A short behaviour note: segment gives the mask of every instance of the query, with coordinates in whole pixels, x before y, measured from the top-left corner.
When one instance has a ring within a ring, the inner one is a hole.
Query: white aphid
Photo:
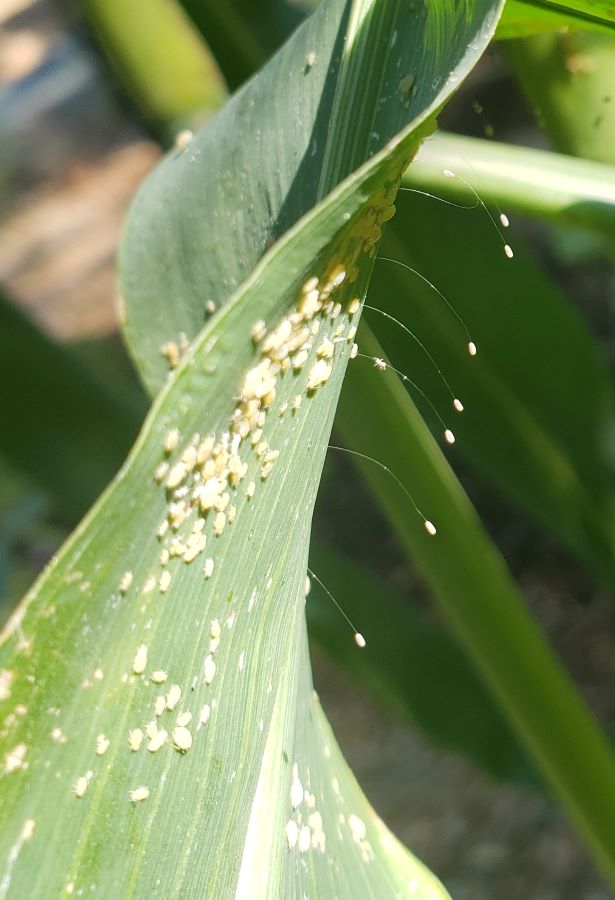
[[[186,727],[191,723],[192,719],[192,713],[188,710],[187,710],[180,713],[177,718],[176,725],[180,727]]]
[[[141,674],[145,669],[147,665],[148,649],[146,645],[142,644],[137,648],[132,667],[134,674]]]
[[[175,427],[166,434],[164,442],[164,448],[167,453],[171,452],[178,446],[180,438],[180,433]]]
[[[133,581],[133,573],[130,571],[126,571],[123,575],[120,581],[119,585],[119,589],[120,593],[125,594],[129,589]]]
[[[143,738],[143,732],[139,727],[130,731],[128,738],[129,746],[131,751],[135,752],[139,750],[142,744]]]
[[[159,591],[164,594],[168,589],[171,583],[171,573],[166,569],[161,575],[159,581]]]
[[[206,724],[209,719],[211,711],[209,704],[205,704],[202,708],[199,715],[199,721],[197,727],[198,731],[202,726]]]
[[[169,710],[173,710],[181,698],[182,693],[181,688],[178,684],[172,684],[167,694],[166,699],[166,708]]]
[[[166,708],[166,697],[163,695],[158,695],[155,700],[154,705],[155,716],[161,716],[164,712]]]
[[[210,578],[212,576],[214,568],[214,560],[209,556],[205,561],[204,568],[203,570],[206,578]]]
[[[129,792],[130,801],[135,805],[144,801],[149,797],[150,793],[149,789],[145,786],[141,786],[134,789]]]
[[[187,727],[178,725],[173,729],[172,736],[173,744],[174,748],[180,752],[187,752],[192,745],[192,735]]]
[[[90,770],[84,775],[78,778],[73,789],[74,794],[78,798],[82,798],[86,791],[93,776],[93,772]]]
[[[331,364],[324,359],[319,359],[313,366],[310,371],[308,376],[307,387],[308,390],[314,390],[328,380],[331,374],[332,368]]]
[[[165,743],[168,736],[167,730],[161,729],[150,739],[147,748],[148,751],[154,753],[158,751]]]
[[[299,834],[298,847],[299,851],[303,853],[310,849],[311,843],[311,831],[308,825],[302,826]]]
[[[96,743],[96,754],[100,756],[104,755],[107,751],[110,745],[109,739],[102,733],[97,736]]]
[[[164,683],[167,679],[168,675],[166,671],[159,669],[152,671],[150,676],[151,680],[154,684],[159,684]]]

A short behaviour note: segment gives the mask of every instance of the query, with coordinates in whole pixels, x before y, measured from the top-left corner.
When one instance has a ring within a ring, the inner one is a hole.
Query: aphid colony
[[[171,563],[174,559],[190,565],[201,555],[203,577],[211,579],[215,568],[214,542],[231,526],[243,504],[237,500],[240,489],[243,502],[251,502],[259,485],[269,477],[280,455],[264,435],[268,414],[297,414],[304,398],[323,388],[330,377],[338,346],[344,347],[346,356],[356,356],[355,327],[350,321],[362,305],[351,286],[359,274],[358,261],[362,254],[374,255],[382,224],[395,212],[385,193],[380,194],[347,236],[337,255],[346,263],[332,262],[322,281],[314,275],[305,282],[293,309],[270,328],[261,320],[253,325],[251,335],[259,356],[243,378],[227,431],[221,434],[193,435],[184,443],[176,427],[166,431],[163,447],[164,457],[155,470],[154,479],[165,488],[167,499],[166,515],[155,533],[161,543],[160,574],[149,573],[138,587],[131,571],[124,574],[118,588],[123,596],[136,587],[137,594],[166,593],[172,584]],[[184,695],[180,684],[174,684],[153,699],[154,718],[128,731],[128,752],[156,754],[168,746],[181,755],[191,750],[196,734],[208,721],[215,699],[195,713],[185,709],[164,727],[161,721],[173,713]],[[314,846],[324,851],[325,839],[320,815],[312,807],[307,825],[296,819],[298,849]],[[211,686],[218,668],[214,657],[221,640],[221,626],[216,618],[211,623],[209,651],[203,661],[202,684]],[[296,394],[276,408],[276,396],[284,376],[298,379]],[[148,666],[148,646],[140,643],[132,661],[133,676],[143,676]],[[131,789],[129,798],[135,805],[149,798],[150,790],[144,785]],[[164,684],[169,676],[163,668],[153,668],[148,679],[154,685]],[[92,773],[79,778],[74,792],[79,798],[85,795]],[[173,368],[179,359],[174,346],[167,344],[162,350]],[[110,743],[103,733],[97,737],[96,753],[105,754]],[[345,310],[337,296],[344,284]]]
[[[316,808],[316,796],[303,787],[299,775],[298,763],[294,763],[292,769],[292,779],[290,787],[290,804],[292,813],[285,827],[286,838],[289,850],[297,850],[302,854],[312,848],[324,853],[326,845],[326,836],[323,826],[323,818]]]

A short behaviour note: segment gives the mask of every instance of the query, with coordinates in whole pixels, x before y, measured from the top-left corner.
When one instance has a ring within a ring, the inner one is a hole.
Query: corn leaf
[[[278,897],[282,896],[445,897],[445,890],[392,836],[367,804],[340,755],[311,689],[303,606],[311,514],[351,340],[354,299],[365,294],[381,224],[388,215],[400,174],[434,112],[479,55],[496,23],[498,3],[439,2],[409,10],[405,2],[326,2],[273,61],[186,150],[171,155],[141,192],[129,222],[123,257],[123,285],[130,339],[152,389],[166,376],[159,345],[181,330],[196,338],[155,402],[124,469],[13,615],[0,646],[2,721],[2,789],[0,857],[6,861],[0,897],[90,892],[116,896]],[[307,352],[306,365],[279,369],[293,343]],[[201,330],[207,300],[224,305]],[[318,277],[318,297],[304,285]],[[318,341],[304,338],[317,321]]]

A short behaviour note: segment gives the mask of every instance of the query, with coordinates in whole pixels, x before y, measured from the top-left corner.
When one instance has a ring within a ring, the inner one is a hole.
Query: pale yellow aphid
[[[131,751],[135,752],[139,750],[142,744],[143,738],[143,732],[139,727],[130,731],[128,738],[129,746]]]
[[[187,752],[192,745],[192,735],[188,728],[182,726],[178,726],[173,729],[172,736],[174,748],[180,752]]]
[[[168,520],[164,519],[157,530],[156,534],[158,538],[163,538],[167,531],[169,526]]]
[[[185,727],[191,723],[192,719],[192,713],[189,711],[182,711],[178,716],[177,720],[176,725],[180,727]]]
[[[210,578],[212,576],[214,568],[214,560],[209,556],[205,561],[203,570],[206,578]]]
[[[155,720],[151,720],[145,727],[145,731],[146,735],[150,740],[155,737],[158,732],[158,726]]]
[[[298,848],[300,852],[307,852],[311,845],[311,831],[309,826],[305,825],[301,827],[299,835]]]
[[[153,753],[158,751],[163,746],[168,736],[167,730],[161,729],[151,738],[147,746],[147,750]]]
[[[77,780],[73,789],[73,792],[78,799],[82,798],[86,792],[90,782],[93,776],[93,772],[90,769],[84,776],[80,776]]]
[[[307,55],[306,58],[306,67],[311,69],[314,65],[316,61],[316,55],[314,51],[310,51]]]
[[[129,589],[132,584],[133,580],[133,573],[130,571],[126,571],[123,575],[120,581],[119,585],[119,589],[120,593],[125,594]]]
[[[164,444],[164,448],[167,453],[171,452],[178,446],[180,439],[180,434],[178,429],[174,428],[166,433]]]
[[[169,470],[169,466],[168,462],[164,461],[159,464],[155,470],[154,475],[154,480],[157,482],[161,482],[166,476]]]
[[[301,394],[296,394],[292,401],[292,407],[293,411],[297,411],[300,407],[303,399]]]
[[[348,306],[348,314],[353,315],[359,311],[360,307],[360,298],[355,298],[351,300]]]
[[[334,352],[334,346],[331,340],[326,336],[322,341],[320,345],[317,350],[317,357],[325,359],[332,359]]]
[[[237,510],[235,506],[231,505],[228,509],[226,514],[228,523],[231,524],[236,519]]]
[[[178,487],[185,479],[187,472],[186,466],[183,462],[179,462],[172,467],[165,482],[167,488],[172,489]]]
[[[311,369],[308,376],[307,387],[308,390],[314,390],[325,383],[331,375],[332,367],[330,363],[323,359],[319,359]]]
[[[256,343],[260,342],[267,334],[266,323],[262,320],[258,320],[252,327],[251,332],[252,340]]]
[[[171,583],[172,578],[171,573],[166,569],[161,575],[159,581],[159,591],[164,594],[168,589]]]
[[[250,499],[254,496],[256,485],[254,481],[251,481],[248,485],[246,489],[246,496],[249,500]]]
[[[157,580],[154,575],[149,575],[146,580],[144,584],[142,589],[142,593],[145,594],[152,592],[156,586]]]
[[[156,716],[161,716],[164,712],[166,708],[166,698],[163,694],[156,697],[154,704],[154,709]]]
[[[130,791],[129,794],[130,801],[135,805],[144,801],[149,797],[150,793],[149,788],[145,786],[140,786]]]
[[[357,357],[358,353],[358,344],[354,343],[353,342],[350,353],[350,358],[353,359]]]
[[[213,522],[213,526],[214,532],[216,536],[220,536],[224,530],[226,523],[226,516],[224,512],[220,511],[216,515]]]
[[[168,562],[170,557],[169,550],[166,548],[164,548],[161,553],[160,556],[160,563],[162,566],[166,566]]]
[[[173,684],[170,688],[167,694],[166,702],[166,706],[168,710],[173,710],[179,701],[182,694],[181,688],[178,684]]]
[[[132,667],[134,674],[141,674],[145,669],[147,665],[148,649],[146,645],[143,644],[138,647],[134,658]]]
[[[151,680],[154,684],[159,684],[164,683],[167,679],[168,675],[166,671],[159,669],[152,671],[150,676]]]
[[[96,743],[96,754],[100,756],[104,755],[107,751],[110,745],[109,739],[102,733],[97,736]]]
[[[199,721],[197,727],[198,731],[202,726],[206,724],[209,719],[211,711],[209,704],[205,704],[202,708],[199,715]]]

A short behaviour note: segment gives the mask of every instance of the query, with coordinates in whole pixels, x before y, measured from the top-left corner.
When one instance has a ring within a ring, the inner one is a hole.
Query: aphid
[[[387,366],[386,361],[381,358],[374,358],[374,366],[379,369],[382,370],[386,370]]]
[[[133,581],[133,573],[130,571],[126,571],[123,575],[120,581],[119,585],[119,589],[120,593],[125,594],[129,589]]]
[[[316,55],[314,51],[311,51],[307,54],[306,59],[306,66],[308,69],[313,67],[316,61]]]
[[[210,578],[212,576],[214,568],[214,560],[209,556],[205,561],[203,570],[206,578]]]
[[[332,368],[330,363],[323,359],[319,359],[311,369],[308,376],[307,387],[309,391],[314,390],[327,381],[331,374]]]
[[[169,526],[168,520],[164,519],[161,523],[156,533],[158,538],[163,538],[167,531]]]
[[[325,359],[332,359],[334,352],[334,346],[331,340],[327,337],[325,337],[318,348],[317,353],[317,357]]]
[[[4,761],[4,770],[7,775],[22,768],[27,766],[24,761],[27,751],[27,744],[21,743],[17,745],[10,751],[5,754]]]
[[[353,343],[351,347],[350,354],[350,358],[353,359],[357,357],[358,353],[358,344],[354,343]]]
[[[188,728],[182,726],[178,726],[173,729],[172,736],[174,748],[180,752],[187,752],[192,745],[192,735]]]
[[[172,578],[171,574],[168,570],[164,570],[160,577],[159,584],[159,589],[162,594],[167,591],[171,583]]]
[[[166,434],[164,442],[164,448],[165,452],[170,453],[178,446],[180,438],[180,434],[178,429],[174,428],[169,431]]]
[[[355,298],[351,300],[348,306],[348,311],[349,315],[353,315],[359,311],[360,307],[360,298]]]
[[[129,792],[129,797],[131,802],[136,805],[146,800],[150,796],[150,791],[148,787],[144,786],[141,786],[134,789]]]
[[[155,716],[161,716],[166,708],[166,697],[163,695],[158,695],[155,700],[154,705]]]
[[[151,720],[145,727],[145,731],[146,735],[150,740],[155,737],[158,732],[158,726],[155,720]]]
[[[216,515],[213,522],[213,526],[214,532],[216,536],[220,536],[224,530],[226,523],[226,516],[224,512],[220,511]]]
[[[153,671],[150,676],[151,680],[154,684],[160,684],[166,681],[168,676],[166,671],[158,669]]]
[[[399,83],[398,89],[401,94],[408,94],[411,90],[415,82],[415,76],[411,74],[407,74]]]
[[[147,663],[148,649],[146,645],[142,644],[137,649],[133,662],[133,666],[132,666],[134,674],[140,674],[145,670]]]
[[[166,480],[165,484],[168,489],[172,489],[178,487],[184,480],[187,474],[187,469],[184,463],[180,461],[181,462],[176,463],[170,471]]]
[[[96,743],[96,754],[100,756],[104,755],[107,751],[110,745],[110,741],[106,737],[105,735],[101,733],[97,736]]]
[[[181,697],[182,693],[180,686],[174,683],[170,688],[167,694],[166,702],[166,706],[168,710],[173,710],[179,701]]]
[[[130,731],[128,738],[129,746],[131,751],[135,752],[139,750],[142,744],[143,738],[143,732],[139,727]]]
[[[154,575],[149,575],[144,584],[142,589],[142,593],[145,594],[152,592],[156,586],[157,580]]]
[[[147,746],[147,750],[153,753],[158,751],[163,746],[168,736],[167,730],[161,729],[151,738]]]
[[[249,500],[250,499],[254,496],[256,485],[254,481],[251,481],[248,485],[246,489],[246,496]]]
[[[204,683],[208,685],[212,682],[215,675],[216,669],[216,665],[212,655],[208,654],[205,659],[204,664]]]
[[[299,835],[298,846],[299,852],[307,852],[311,845],[311,831],[308,825],[302,826]]]
[[[211,314],[213,314],[216,310],[216,305],[214,301],[210,299],[206,301],[205,307],[207,312]]]
[[[176,725],[179,727],[185,727],[191,723],[192,719],[192,713],[189,711],[184,711],[178,715]]]
[[[176,149],[181,150],[185,149],[192,139],[194,135],[192,131],[188,129],[181,129],[177,134],[175,138],[175,145]]]
[[[166,357],[171,368],[175,368],[179,365],[180,359],[180,354],[178,346],[175,342],[166,342],[160,349],[161,354]]]
[[[90,769],[84,776],[80,776],[77,780],[74,786],[73,791],[74,795],[79,799],[83,797],[89,785],[89,783],[93,776],[93,773]]]
[[[251,336],[254,342],[257,343],[261,341],[265,337],[267,333],[265,322],[262,320],[258,320],[252,327],[251,332]]]
[[[237,510],[235,506],[231,505],[228,509],[226,514],[228,523],[231,524],[236,519]]]

